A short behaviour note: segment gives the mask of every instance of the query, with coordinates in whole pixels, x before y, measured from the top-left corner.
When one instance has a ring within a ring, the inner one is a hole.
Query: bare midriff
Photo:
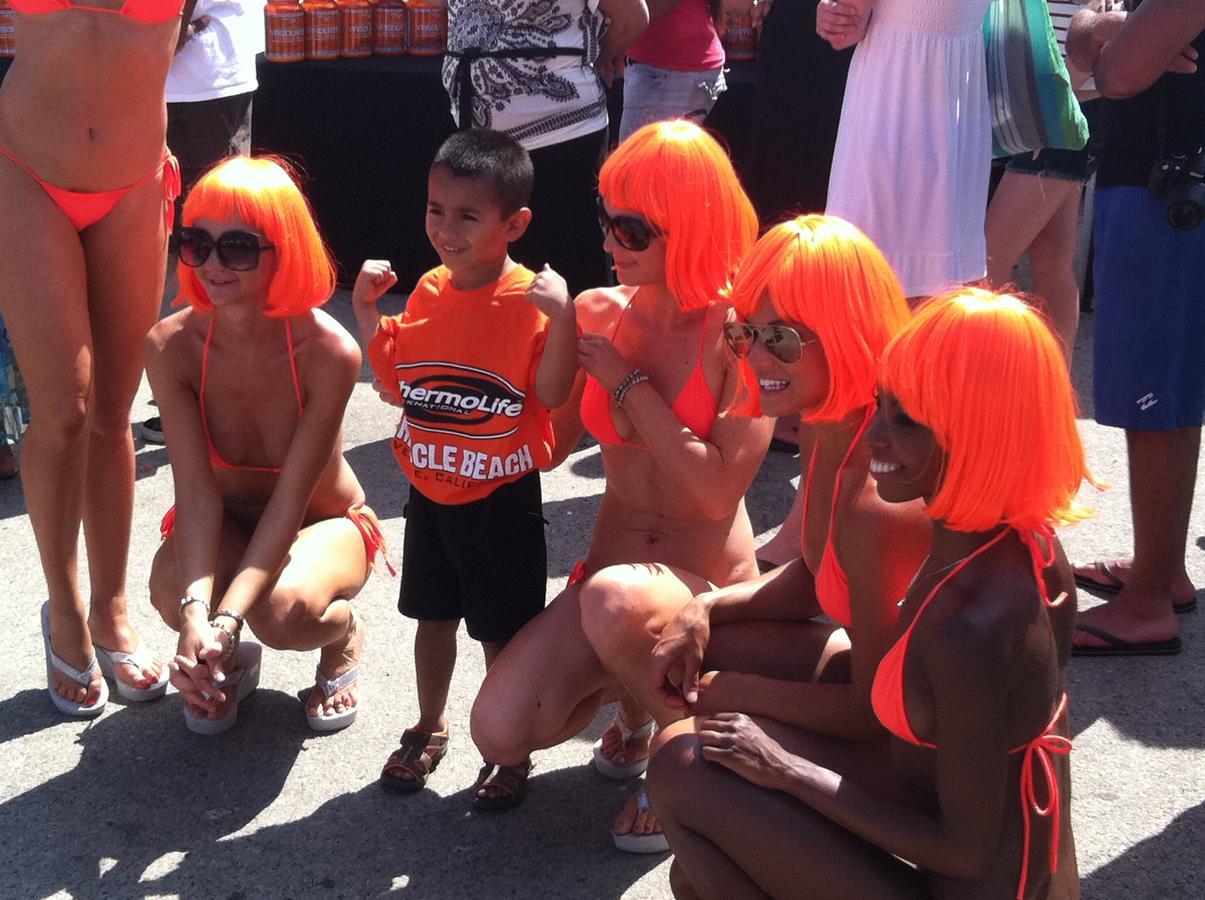
[[[263,514],[279,479],[275,473],[223,471],[215,473],[225,512],[248,532],[253,531]],[[334,452],[321,476],[309,503],[301,527],[325,520],[344,516],[349,508],[364,505],[365,495],[353,471],[340,452]],[[342,431],[340,433],[336,447],[342,447]]]
[[[678,567],[703,577],[719,586],[757,577],[754,536],[743,500],[726,516],[718,520],[708,518],[683,494],[682,488],[665,475],[647,450],[618,445],[602,448],[607,487],[597,515],[586,567],[591,571],[618,563],[656,562]]]
[[[34,16],[17,14],[20,49],[0,89],[0,144],[44,179],[61,188],[80,191],[105,191],[127,186],[153,171],[162,158],[166,125],[164,86],[178,32],[178,18],[152,25],[119,16],[67,11]]]

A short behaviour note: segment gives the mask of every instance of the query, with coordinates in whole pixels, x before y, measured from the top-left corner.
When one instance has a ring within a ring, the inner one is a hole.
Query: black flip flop
[[[1088,625],[1077,624],[1076,629],[1106,642],[1105,646],[1089,646],[1073,645],[1071,651],[1072,656],[1165,656],[1178,654],[1181,649],[1181,640],[1178,636],[1163,641],[1133,642],[1127,641],[1103,629]]]
[[[1124,586],[1124,581],[1113,570],[1107,561],[1099,560],[1089,564],[1096,571],[1098,578],[1079,574],[1074,574],[1074,580],[1077,586],[1094,593],[1114,595],[1120,592]],[[1180,615],[1190,613],[1196,610],[1199,603],[1195,596],[1189,600],[1172,604],[1173,614]]]

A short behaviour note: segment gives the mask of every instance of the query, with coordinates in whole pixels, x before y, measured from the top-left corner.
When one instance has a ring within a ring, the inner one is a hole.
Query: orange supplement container
[[[10,57],[15,55],[15,29],[14,25],[15,17],[8,0],[0,0],[0,57]]]
[[[751,60],[757,58],[758,33],[753,23],[750,15],[738,15],[734,13],[727,13],[727,29],[721,40],[728,60]]]
[[[372,10],[369,0],[336,0],[340,11],[341,21],[340,55],[344,57],[359,58],[371,56],[373,35],[372,22]]]
[[[305,16],[305,55],[307,59],[334,59],[339,57],[340,33],[340,11],[334,0],[306,0],[303,5]]]
[[[265,59],[275,62],[295,62],[305,59],[305,43],[304,14],[299,0],[270,0],[265,9]]]
[[[447,37],[447,20],[448,12],[446,0],[409,0],[408,7],[409,13],[408,52],[413,55],[441,55],[446,51]]]
[[[408,12],[404,0],[377,0],[373,6],[373,40],[372,49],[375,56],[398,56],[406,53],[408,44],[407,29]]]

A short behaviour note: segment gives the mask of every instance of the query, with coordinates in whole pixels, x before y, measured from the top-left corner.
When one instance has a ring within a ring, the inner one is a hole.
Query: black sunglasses
[[[647,250],[653,238],[660,236],[660,232],[653,228],[641,219],[633,216],[623,215],[612,216],[608,214],[600,196],[597,206],[599,224],[604,234],[611,233],[622,248],[635,252]]]
[[[802,357],[804,346],[817,342],[817,338],[803,340],[794,328],[781,324],[773,324],[758,326],[743,322],[727,322],[722,329],[727,344],[732,353],[739,358],[748,358],[756,342],[760,339],[766,351],[778,361],[788,365],[797,363]]]
[[[216,249],[219,262],[225,267],[233,271],[250,271],[258,267],[261,251],[276,249],[270,245],[261,245],[259,237],[249,231],[239,230],[227,231],[215,239],[205,230],[194,227],[185,227],[180,229],[178,244],[179,261],[188,267],[199,267],[208,259],[212,251]]]

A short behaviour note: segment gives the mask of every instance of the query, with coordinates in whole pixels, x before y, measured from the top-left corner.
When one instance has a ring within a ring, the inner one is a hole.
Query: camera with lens
[[[1174,229],[1189,230],[1198,226],[1205,218],[1205,151],[1198,150],[1194,158],[1180,153],[1168,156],[1155,165],[1148,184],[1148,191],[1152,197],[1163,200],[1168,222]]]

